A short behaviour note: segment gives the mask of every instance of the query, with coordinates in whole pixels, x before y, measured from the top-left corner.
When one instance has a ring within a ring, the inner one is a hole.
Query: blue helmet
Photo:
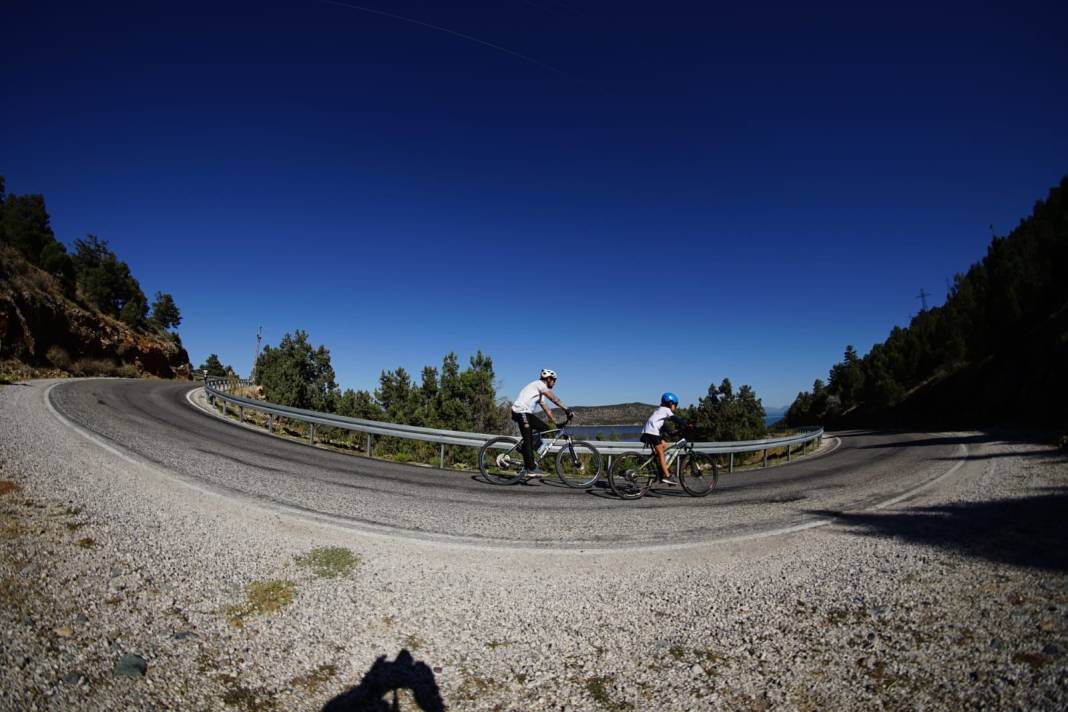
[[[679,400],[677,395],[671,392],[664,392],[661,397],[661,406],[675,405],[679,405]]]

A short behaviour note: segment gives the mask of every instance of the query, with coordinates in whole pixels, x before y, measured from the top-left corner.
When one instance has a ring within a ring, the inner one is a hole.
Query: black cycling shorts
[[[662,436],[643,433],[640,437],[640,442],[641,442],[652,447],[658,446],[663,440]]]

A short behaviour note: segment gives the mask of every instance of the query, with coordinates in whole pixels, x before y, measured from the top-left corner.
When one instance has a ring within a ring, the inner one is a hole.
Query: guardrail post
[[[368,458],[373,456],[373,437],[371,433],[367,433],[367,445],[366,449]]]
[[[792,461],[791,458],[791,454],[792,448],[790,444],[787,444],[787,461],[788,463]]]
[[[440,449],[440,469],[444,469],[445,459],[445,444],[441,442]]]
[[[309,444],[314,446],[315,442],[315,423],[309,423]]]
[[[606,466],[606,472],[610,472],[612,465],[612,455],[607,455],[606,458],[607,461]]]
[[[239,421],[243,423],[244,421],[244,407],[239,405],[238,408]]]
[[[273,434],[273,428],[274,414],[268,414],[267,426],[268,432]]]
[[[768,450],[766,447],[763,451],[763,464],[762,466],[766,468],[768,465]]]
[[[729,466],[728,473],[734,473],[734,454],[732,451],[729,455]]]

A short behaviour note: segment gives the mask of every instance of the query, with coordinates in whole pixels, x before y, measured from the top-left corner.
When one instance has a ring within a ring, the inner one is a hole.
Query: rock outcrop
[[[79,304],[65,296],[56,279],[47,273],[23,261],[6,248],[0,254],[0,359],[15,360],[32,367],[51,368],[77,373],[80,365],[86,362],[109,362],[130,375],[151,375],[164,378],[188,378],[190,374],[189,356],[176,337],[165,333],[137,331],[125,324]]]

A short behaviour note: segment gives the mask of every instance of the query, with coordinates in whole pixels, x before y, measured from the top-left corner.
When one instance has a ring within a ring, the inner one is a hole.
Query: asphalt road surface
[[[186,395],[197,386],[188,383],[103,379],[62,382],[49,395],[54,409],[95,438],[135,458],[145,460],[192,484],[364,531],[487,546],[571,549],[678,546],[758,536],[826,521],[830,512],[853,512],[873,508],[908,493],[951,470],[967,452],[971,438],[919,433],[881,434],[854,432],[829,434],[824,451],[786,466],[721,475],[719,490],[705,498],[690,498],[678,488],[661,487],[640,501],[619,501],[607,489],[573,490],[552,481],[507,487],[486,484],[470,473],[401,464],[344,454],[268,435],[223,420],[190,404]]]

